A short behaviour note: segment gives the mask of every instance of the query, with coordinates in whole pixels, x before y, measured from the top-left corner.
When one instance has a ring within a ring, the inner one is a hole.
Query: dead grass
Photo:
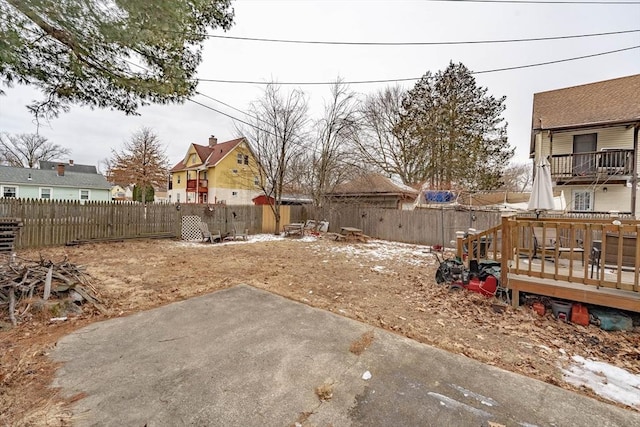
[[[541,317],[524,307],[518,310],[506,307],[503,313],[495,313],[488,299],[467,293],[452,294],[434,284],[435,260],[420,256],[408,263],[400,259],[373,259],[343,255],[345,243],[329,241],[306,242],[297,240],[231,245],[188,245],[172,241],[133,241],[50,248],[42,251],[43,256],[57,259],[67,256],[72,263],[85,265],[102,300],[109,310],[109,314],[85,313],[61,323],[49,322],[50,312],[35,314],[33,320],[9,331],[0,331],[0,426],[19,426],[36,425],[65,426],[71,424],[69,402],[50,388],[57,366],[47,355],[60,337],[93,322],[130,314],[244,283],[305,304],[400,334],[423,343],[428,344],[602,400],[588,389],[578,389],[564,383],[559,367],[563,361],[560,350],[607,362],[636,374],[640,373],[640,331],[625,333],[610,333],[591,326],[587,328],[555,321],[550,315]],[[349,352],[361,355],[375,339],[372,329],[350,344]],[[37,250],[18,254],[31,259],[41,256]],[[300,423],[304,423],[311,414],[304,413]],[[373,268],[384,265],[384,274]],[[211,259],[219,260],[213,271]],[[355,245],[366,251],[368,245]]]
[[[352,353],[359,356],[371,345],[374,339],[374,332],[375,331],[371,330],[366,332],[359,338],[351,343],[349,350]]]

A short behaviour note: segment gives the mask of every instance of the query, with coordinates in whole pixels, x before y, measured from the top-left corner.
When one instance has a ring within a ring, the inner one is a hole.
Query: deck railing
[[[551,166],[551,177],[557,180],[575,179],[579,180],[580,178],[589,179],[606,178],[614,176],[628,176],[633,174],[633,150],[618,149],[600,151],[568,154],[552,155],[550,160]]]
[[[186,187],[187,191],[191,191],[193,192],[197,190],[199,192],[207,192],[208,190],[208,180],[204,179],[197,180],[193,179],[189,179],[188,181],[187,179],[187,185]]]
[[[509,217],[502,220],[502,253],[508,264],[503,266],[502,273],[505,279],[507,273],[520,274],[525,276],[565,281],[591,286],[640,292],[640,241],[638,237],[640,230],[640,221],[617,220],[536,219]],[[534,238],[543,240],[538,245],[534,245]]]

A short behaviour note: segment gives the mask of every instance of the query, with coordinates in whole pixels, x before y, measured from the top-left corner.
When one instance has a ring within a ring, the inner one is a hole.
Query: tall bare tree
[[[523,163],[513,163],[506,168],[503,174],[502,180],[504,185],[504,190],[515,192],[523,192],[529,190],[531,187],[533,179],[533,166],[531,162],[527,162]]]
[[[0,135],[0,160],[7,165],[16,167],[35,168],[40,160],[47,161],[54,160],[70,154],[70,150],[61,146],[48,141],[48,139],[38,134],[29,134],[28,133],[12,135],[8,134]]]
[[[315,138],[311,141],[311,146],[304,157],[308,167],[302,170],[308,171],[308,178],[307,183],[315,204],[319,206],[323,204],[324,195],[331,191],[348,176],[353,167],[349,160],[351,156],[350,152],[357,137],[359,126],[359,102],[355,93],[350,90],[339,78],[331,87],[330,98],[325,102],[323,117],[315,122]]]
[[[138,189],[137,193],[141,196],[141,201],[147,201],[148,194],[152,194],[153,188],[165,188],[168,181],[168,159],[165,152],[165,148],[161,143],[157,134],[149,128],[144,127],[134,133],[129,141],[125,142],[122,150],[112,150],[112,156],[108,165],[111,169],[106,173],[114,183],[129,185],[134,184]]]
[[[362,109],[362,128],[356,146],[363,162],[368,165],[370,170],[382,172],[388,175],[397,175],[407,186],[422,181],[426,154],[418,141],[411,138],[407,130],[400,125],[402,120],[403,108],[402,103],[406,92],[399,86],[386,88],[366,97]]]
[[[307,135],[308,115],[308,104],[306,96],[303,91],[296,89],[285,94],[277,84],[269,84],[265,89],[263,96],[250,104],[250,126],[240,129],[247,139],[258,164],[254,172],[259,178],[259,186],[266,195],[274,199],[274,203],[270,206],[274,214],[276,225],[276,233],[280,228],[281,216],[280,212],[283,190],[286,186],[287,171],[293,160],[302,154]]]

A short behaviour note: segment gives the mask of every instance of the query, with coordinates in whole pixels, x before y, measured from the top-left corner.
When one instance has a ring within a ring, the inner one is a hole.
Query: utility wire
[[[197,101],[196,101],[191,98],[186,99],[193,103],[213,111],[216,112],[233,120],[244,124],[262,132],[264,132],[273,136],[277,136],[272,132],[268,130],[262,128],[256,125],[241,119],[212,107]],[[248,114],[239,110],[237,110],[244,114]],[[229,107],[232,108],[234,107]]]
[[[615,35],[640,32],[640,29],[598,33],[573,35],[512,39],[484,40],[451,41],[429,42],[361,42],[339,41],[315,41],[311,40],[277,39],[219,35],[205,34],[206,37],[211,38],[234,40],[263,42],[297,44],[326,45],[367,46],[424,46],[445,45],[488,44],[545,41],[571,39]]]
[[[196,94],[202,96],[211,100],[227,107],[253,119],[255,119],[264,123],[266,123],[264,120],[258,117],[244,111],[231,105],[213,97],[198,91],[196,91]]]
[[[471,72],[470,74],[485,74],[497,72],[529,68],[560,63],[612,54],[640,48],[639,45],[629,47],[603,52],[575,57],[517,66],[498,68]],[[227,83],[234,84],[245,84],[268,85],[274,83],[280,85],[330,85],[335,84],[335,81],[315,82],[272,82],[262,81],[240,80],[209,79],[205,78],[198,78],[197,81],[202,82]],[[398,83],[418,80],[422,77],[413,77],[409,78],[383,79],[348,81],[341,82],[345,84],[362,84],[385,83]]]

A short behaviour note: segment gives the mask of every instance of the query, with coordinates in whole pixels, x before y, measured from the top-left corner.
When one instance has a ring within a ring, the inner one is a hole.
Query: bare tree
[[[393,86],[377,92],[367,97],[364,102],[362,112],[362,129],[356,145],[362,161],[375,171],[382,172],[388,175],[397,175],[407,186],[422,181],[426,152],[409,135],[401,125],[403,109],[402,104],[405,92],[400,86]]]
[[[38,134],[29,134],[26,133],[13,135],[7,134],[0,135],[0,160],[7,165],[16,167],[35,168],[40,160],[46,161],[50,161],[70,154],[70,150],[48,141],[46,138]]]
[[[526,163],[513,163],[506,168],[503,174],[502,178],[504,185],[504,190],[515,192],[523,192],[531,189],[533,170],[533,165],[530,163],[524,162]]]
[[[322,205],[324,195],[331,191],[338,184],[342,182],[352,168],[349,161],[350,151],[357,136],[359,125],[359,104],[356,94],[338,78],[335,83],[331,86],[330,99],[325,101],[323,117],[315,123],[315,138],[305,156],[307,168],[299,168],[303,171],[308,171],[308,187],[316,205]]]
[[[279,86],[272,83],[267,86],[262,97],[250,104],[250,120],[251,126],[241,129],[247,139],[258,164],[254,172],[259,178],[259,185],[265,195],[274,199],[274,204],[270,205],[275,218],[276,232],[280,229],[280,208],[283,190],[286,185],[287,170],[295,158],[301,155],[306,137],[308,118],[308,105],[306,95],[300,90],[293,90],[288,93],[282,93]]]
[[[125,142],[123,147],[120,151],[112,150],[112,156],[109,161],[107,175],[116,183],[128,185],[133,184],[138,188],[137,194],[140,195],[140,201],[153,201],[153,188],[166,188],[168,180],[168,158],[158,136],[149,128],[144,127],[133,134],[130,140]]]

